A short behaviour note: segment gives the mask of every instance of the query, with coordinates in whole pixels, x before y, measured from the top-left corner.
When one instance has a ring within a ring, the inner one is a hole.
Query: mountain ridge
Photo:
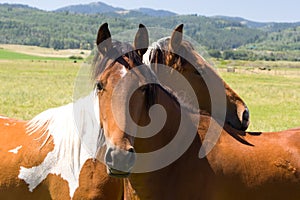
[[[261,29],[265,28],[269,28],[269,30],[276,31],[278,31],[284,25],[286,25],[287,28],[293,28],[299,26],[300,26],[300,22],[261,22],[250,20],[240,17],[232,17],[228,16],[216,15],[217,16],[213,16],[213,18],[220,19],[224,19],[236,22],[238,22],[249,27],[250,28],[261,28]],[[280,27],[277,26],[280,25]]]
[[[185,16],[180,14],[166,10],[160,9],[145,8],[143,7],[139,8],[130,10],[118,7],[114,7],[105,3],[98,1],[99,2],[94,2],[87,4],[77,4],[66,6],[56,9],[49,11],[52,12],[69,12],[77,14],[105,14],[112,15],[117,14],[122,15],[127,14],[130,12],[134,12],[139,13],[150,16],[163,16],[161,17],[170,16],[176,16],[174,15]],[[276,27],[273,29],[277,30],[276,25],[281,25],[286,24],[287,28],[291,28],[295,27],[300,26],[300,22],[264,22],[249,20],[245,18],[241,17],[236,17],[220,15],[216,15],[209,18],[212,18],[228,20],[234,22],[238,22],[250,28],[257,28],[272,27]],[[43,11],[50,12],[45,10],[24,4],[18,3],[14,4],[8,3],[0,3],[0,6],[7,6],[13,8],[25,8]],[[87,6],[89,7],[97,5],[103,6],[102,10],[95,11],[95,9],[89,10],[84,10]],[[200,15],[198,14],[185,14],[188,15]],[[149,14],[150,12],[157,14],[158,15]],[[169,14],[163,14],[167,12]],[[158,12],[164,13],[162,14]],[[83,8],[83,10],[80,9]]]
[[[113,12],[90,14],[76,14],[66,11],[60,12],[46,11],[24,5],[16,4],[0,4],[0,43],[7,44],[19,44],[46,47],[50,47],[56,49],[93,49],[95,44],[95,38],[99,25],[106,22],[110,24],[111,33],[115,34],[132,29],[136,29],[139,23],[141,23],[148,27],[152,27],[170,29],[169,33],[157,32],[158,36],[163,37],[170,34],[173,29],[179,24],[185,24],[184,34],[196,41],[213,55],[220,56],[220,53],[226,52],[226,57],[230,57],[235,58],[239,57],[255,59],[259,56],[259,59],[274,59],[274,53],[269,53],[278,51],[278,55],[279,59],[299,60],[300,40],[300,26],[296,23],[266,23],[254,22],[242,18],[222,17],[207,17],[196,14],[186,15],[162,16],[150,16],[134,10],[130,11],[118,7],[117,12]],[[257,52],[258,56],[252,57],[253,51]],[[151,13],[152,10],[145,9]],[[249,23],[255,23],[250,26]]]
[[[127,14],[131,12],[137,12],[150,16],[164,16],[162,17],[168,16],[172,16],[177,15],[176,13],[165,10],[159,9],[159,10],[148,8],[141,8],[129,10],[124,8],[114,7],[105,3],[98,1],[100,2],[94,2],[87,4],[80,4],[67,6],[54,10],[54,12],[68,12],[80,14],[93,14],[116,13],[121,15],[123,14]]]

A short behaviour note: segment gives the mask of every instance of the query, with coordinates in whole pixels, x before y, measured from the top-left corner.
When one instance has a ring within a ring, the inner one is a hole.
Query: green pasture
[[[73,89],[76,76],[82,64],[83,63],[74,63],[70,60],[53,60],[15,59],[1,58],[0,63],[0,114],[14,118],[25,119],[29,119],[48,108],[55,107],[69,103],[73,100]],[[224,79],[243,99],[248,105],[251,115],[251,124],[249,130],[256,131],[274,131],[283,130],[288,128],[300,126],[300,109],[299,105],[300,97],[300,76],[293,76],[261,74],[228,73],[222,70],[221,75]],[[0,57],[3,56],[1,52]]]
[[[72,101],[74,80],[81,63],[74,63],[71,61],[42,61],[20,60],[0,60],[0,114],[14,118],[29,119],[48,108],[55,107],[66,104]]]
[[[255,74],[233,73],[222,72],[220,73],[223,78],[242,98],[246,103],[250,111],[250,118],[251,122],[249,130],[254,131],[277,131],[295,127],[300,127],[300,109],[299,105],[300,101],[300,76],[285,75],[263,74]]]
[[[7,50],[5,49],[1,49],[0,47],[0,60],[69,60],[66,58],[49,57],[45,57],[30,55],[24,54]]]

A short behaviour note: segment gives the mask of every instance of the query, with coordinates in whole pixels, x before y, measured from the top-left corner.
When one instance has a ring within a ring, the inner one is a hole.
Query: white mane
[[[157,73],[151,68],[151,60],[153,60],[154,56],[155,49],[166,50],[168,50],[163,47],[165,43],[171,37],[164,37],[155,42],[152,43],[148,48],[146,52],[143,56],[143,60],[142,62],[149,67],[151,71],[157,79],[157,83],[159,84],[177,99],[177,100],[182,107],[193,113],[199,113],[200,111],[198,107],[196,106],[195,108],[194,102],[192,102],[190,97],[186,91],[184,90],[179,91],[177,90],[172,89],[171,86],[163,84],[159,79],[159,69]],[[171,71],[175,70],[170,67]]]
[[[151,61],[152,60],[154,55],[154,51],[152,50],[157,49],[166,50],[168,49],[164,49],[162,45],[160,44],[162,43],[171,37],[169,37],[168,35],[168,37],[164,37],[155,42],[152,43],[148,48],[146,52],[143,56],[143,63],[147,65],[150,65]]]
[[[104,143],[104,137],[99,126],[99,106],[97,96],[93,90],[89,95],[74,102],[61,107],[50,109],[43,112],[32,119],[28,124],[27,134],[36,134],[34,132],[43,128],[43,134],[36,139],[39,139],[46,135],[46,138],[42,146],[46,144],[50,137],[52,138],[54,145],[53,151],[49,152],[45,159],[40,165],[29,168],[21,167],[19,177],[29,184],[29,190],[32,191],[50,174],[54,174],[60,176],[68,182],[70,191],[70,196],[72,198],[76,189],[79,185],[79,176],[81,168],[86,161],[91,158],[95,159],[98,150]]]

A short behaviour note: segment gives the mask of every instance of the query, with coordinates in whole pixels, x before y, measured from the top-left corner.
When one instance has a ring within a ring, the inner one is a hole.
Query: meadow
[[[239,94],[246,103],[250,111],[250,119],[251,121],[249,130],[254,131],[277,131],[295,127],[300,127],[300,109],[299,105],[300,99],[300,76],[273,75],[263,74],[255,74],[233,73],[221,72],[221,75],[226,82]]]
[[[71,60],[66,58],[53,58],[25,55],[14,54],[5,53],[6,57],[1,53],[5,51],[0,48],[0,115],[8,116],[13,118],[24,119],[28,120],[44,110],[70,103],[73,99],[74,84],[79,70],[82,66],[84,62],[80,61],[75,63]],[[248,130],[255,131],[277,131],[289,128],[300,126],[300,111],[299,107],[300,93],[300,77],[293,72],[300,70],[290,69],[291,73],[279,74],[269,72],[261,73],[242,73],[244,72],[229,73],[224,70],[222,70],[222,66],[218,68],[222,77],[243,99],[247,104],[249,108],[251,116],[251,124]]]
[[[42,60],[66,60],[66,58],[50,57],[42,57],[41,59],[41,56],[30,55],[17,52],[12,51],[5,49],[1,49],[0,47],[0,60]]]

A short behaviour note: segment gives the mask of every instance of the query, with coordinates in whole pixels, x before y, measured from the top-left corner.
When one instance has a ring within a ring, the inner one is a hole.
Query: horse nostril
[[[135,151],[133,147],[130,147],[128,150],[128,152],[133,153],[135,153]]]
[[[247,107],[243,113],[243,116],[242,117],[243,121],[249,121],[249,116],[250,116],[248,108]]]
[[[249,118],[250,116],[248,108],[246,108],[243,113],[242,118],[242,125],[241,130],[245,131],[245,129],[246,131],[248,127],[250,122]]]
[[[113,150],[110,148],[109,148],[106,153],[105,156],[105,163],[108,164],[112,164],[113,160],[111,153]]]

